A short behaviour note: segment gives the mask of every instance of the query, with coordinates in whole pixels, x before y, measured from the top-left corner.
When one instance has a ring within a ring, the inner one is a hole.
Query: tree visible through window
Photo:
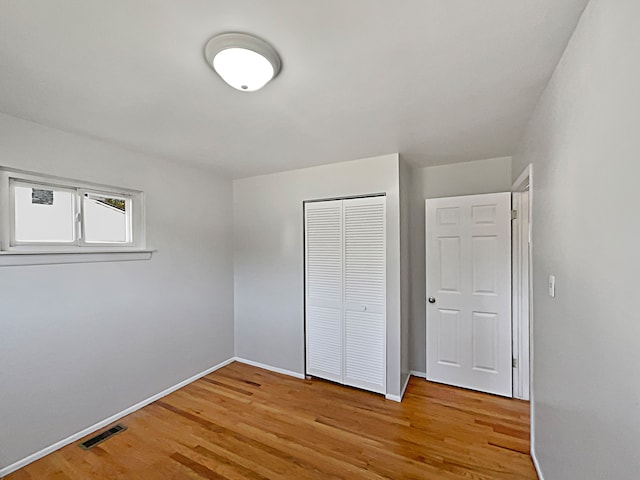
[[[32,188],[32,203],[35,204],[49,205],[53,205],[53,190],[47,190]]]
[[[122,199],[109,198],[105,198],[99,201],[112,206],[119,209],[120,210],[125,211],[126,209],[126,201]]]

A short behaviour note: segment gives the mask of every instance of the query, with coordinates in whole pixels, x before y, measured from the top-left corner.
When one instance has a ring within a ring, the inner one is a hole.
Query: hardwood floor
[[[412,376],[403,403],[384,400],[381,396],[318,380],[300,380],[238,363],[233,363],[120,420],[128,430],[87,451],[72,444],[8,476],[5,480],[126,479],[158,480],[175,479],[381,479],[537,479],[529,454],[529,404],[521,402],[430,383]]]

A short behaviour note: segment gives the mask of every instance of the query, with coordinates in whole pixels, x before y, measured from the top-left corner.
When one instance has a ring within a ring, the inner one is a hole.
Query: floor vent
[[[123,431],[124,431],[128,428],[121,424],[116,424],[116,425],[101,433],[79,444],[79,446],[83,449],[87,450],[106,440],[112,436]]]

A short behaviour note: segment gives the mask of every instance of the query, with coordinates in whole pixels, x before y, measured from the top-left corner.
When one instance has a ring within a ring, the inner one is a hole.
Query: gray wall
[[[410,347],[410,369],[423,374],[426,370],[426,352],[425,237],[425,199],[432,198],[502,192],[510,191],[512,183],[511,174],[511,157],[490,159],[417,169],[411,174],[410,187],[411,220],[410,225],[410,275],[411,281],[410,290],[411,294]]]
[[[415,169],[411,176],[410,183],[410,266],[409,270],[410,280],[410,310],[409,333],[409,370],[423,374],[426,372],[426,301],[425,290],[426,276],[425,253],[425,210],[423,176],[423,169]]]
[[[149,261],[13,267],[0,267],[0,469],[233,356],[232,183],[208,172],[137,154],[114,146],[0,115],[0,165],[101,183],[145,190],[148,246],[159,249]]]
[[[401,387],[403,387],[410,374],[410,353],[409,336],[411,309],[410,268],[411,196],[411,178],[415,173],[416,169],[412,168],[400,157],[399,170],[400,225],[400,262],[401,276],[400,280],[401,290]]]
[[[423,168],[422,170],[424,198],[434,198],[480,194],[510,191],[512,183],[511,166],[511,157],[499,157],[499,158],[480,160],[454,164]]]
[[[533,384],[535,451],[546,480],[637,479],[640,468],[640,386],[638,370],[640,363],[640,320],[636,310],[640,269],[638,197],[638,180],[640,176],[640,27],[640,2],[636,0],[591,0],[563,58],[541,100],[514,159],[514,178],[531,162],[533,166],[533,356]],[[556,275],[556,298],[547,296],[547,281],[550,274]]]
[[[401,307],[400,290],[399,159],[397,154],[242,179],[234,181],[234,259],[236,356],[301,374],[305,371],[304,361],[303,258],[303,201],[317,199],[387,192],[387,364],[387,389],[389,394],[398,395],[400,390],[401,349],[400,329]]]

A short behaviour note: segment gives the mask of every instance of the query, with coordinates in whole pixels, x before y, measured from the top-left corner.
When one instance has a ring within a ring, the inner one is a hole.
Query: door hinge
[[[511,213],[511,218],[512,220],[516,220],[518,218],[518,214],[517,210],[512,210]]]
[[[514,368],[518,368],[518,360],[516,358],[512,358],[512,367]]]

